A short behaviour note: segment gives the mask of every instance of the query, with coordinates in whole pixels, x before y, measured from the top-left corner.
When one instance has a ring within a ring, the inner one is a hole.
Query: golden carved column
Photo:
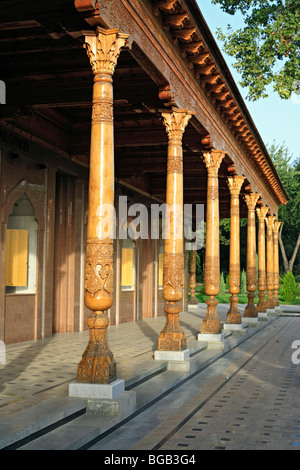
[[[110,230],[113,226],[114,188],[114,147],[113,124],[113,91],[112,78],[120,51],[125,44],[128,35],[120,34],[118,29],[106,30],[98,27],[96,33],[92,33],[86,36],[84,46],[87,52],[94,74],[91,132],[89,190],[89,213],[87,243],[85,288],[85,305],[93,312],[88,316],[89,336],[89,342],[78,366],[77,377],[77,382],[107,384],[116,379],[116,367],[114,359],[107,342],[106,329],[109,324],[109,319],[106,311],[111,307],[113,299],[113,242],[112,233],[104,233],[104,228],[101,224],[105,216]]]
[[[247,239],[247,270],[246,268],[247,278],[248,303],[244,311],[244,318],[255,318],[258,316],[256,307],[254,303],[254,300],[256,288],[256,237],[255,214],[255,207],[260,195],[255,193],[250,193],[249,195],[245,195],[245,199],[248,209],[248,216]]]
[[[265,294],[266,288],[266,252],[265,225],[265,221],[267,213],[269,209],[268,207],[261,207],[256,209],[257,216],[259,221],[258,230],[258,283],[259,297],[259,301],[257,305],[257,311],[261,313],[266,312]]]
[[[245,178],[241,176],[228,177],[228,185],[231,195],[230,218],[230,249],[229,272],[229,292],[232,294],[230,298],[230,307],[227,316],[227,323],[236,324],[241,324],[241,315],[238,308],[238,295],[240,288],[240,222],[239,199],[240,191]]]
[[[276,217],[272,216],[266,217],[267,233],[267,288],[267,292],[266,309],[274,309],[275,307],[273,298],[274,280],[274,259],[273,236],[273,228]]]
[[[275,306],[279,306],[278,293],[279,295],[279,254],[278,237],[278,233],[281,222],[277,221],[274,222],[273,232],[274,254],[274,293],[273,297]]]
[[[170,211],[170,219],[166,229],[170,233],[165,237],[163,271],[163,297],[169,303],[165,306],[166,318],[166,323],[163,330],[161,331],[158,343],[158,350],[180,351],[186,349],[186,340],[185,335],[179,323],[179,314],[181,310],[180,302],[183,297],[184,271],[183,236],[183,164],[182,139],[184,131],[192,115],[190,111],[173,108],[168,112],[163,112],[162,116],[168,137],[167,173],[166,194],[166,204]]]
[[[204,161],[206,165],[208,173],[207,186],[206,228],[205,270],[205,294],[210,297],[206,300],[207,308],[207,312],[202,324],[201,329],[201,334],[217,334],[221,332],[222,326],[218,316],[216,307],[218,302],[215,296],[219,294],[220,280],[220,260],[219,237],[219,191],[218,172],[222,161],[225,156],[224,151],[212,150],[203,154]]]
[[[196,279],[196,250],[192,249],[191,251],[190,262],[190,276],[189,280],[190,286],[190,298],[189,303],[193,305],[197,305],[198,301],[195,295]]]

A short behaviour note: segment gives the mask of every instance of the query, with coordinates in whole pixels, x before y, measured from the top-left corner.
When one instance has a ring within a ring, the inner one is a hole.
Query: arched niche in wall
[[[38,243],[38,223],[35,217],[34,208],[26,193],[23,193],[13,205],[13,209],[7,220],[6,243],[6,255],[5,290],[6,294],[35,294],[37,286],[37,265]]]

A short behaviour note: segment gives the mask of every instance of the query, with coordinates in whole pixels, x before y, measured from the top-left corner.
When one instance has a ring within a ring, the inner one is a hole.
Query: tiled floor
[[[77,371],[77,366],[88,343],[88,331],[79,333],[67,334],[58,334],[46,339],[6,346],[6,364],[0,364],[0,418],[54,396],[67,396],[69,383],[75,380]],[[153,351],[156,347],[159,334],[165,323],[165,316],[133,323],[128,323],[109,327],[108,332],[109,345],[116,361],[118,374],[124,378],[130,376],[138,363],[153,358]],[[188,339],[194,339],[192,332],[199,332],[203,316],[205,315],[205,307],[198,313],[181,313],[180,318]]]

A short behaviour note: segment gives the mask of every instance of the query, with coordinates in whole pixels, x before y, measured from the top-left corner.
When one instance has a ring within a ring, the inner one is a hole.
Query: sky
[[[234,58],[229,57],[224,51],[222,43],[217,39],[216,32],[217,28],[221,28],[225,33],[228,23],[236,29],[243,25],[242,14],[230,15],[223,12],[219,5],[213,5],[210,0],[197,0],[200,9],[220,49],[236,83],[259,133],[266,146],[273,144],[280,145],[284,144],[289,150],[290,155],[295,159],[300,157],[300,96],[294,94],[290,100],[283,100],[269,88],[268,90],[269,98],[260,98],[257,102],[252,102],[246,99],[248,90],[239,86],[240,76],[237,71],[233,68]]]

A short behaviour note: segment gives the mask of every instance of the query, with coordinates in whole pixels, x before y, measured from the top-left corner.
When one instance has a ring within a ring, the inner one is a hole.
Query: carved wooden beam
[[[152,7],[154,15],[157,16],[159,15],[159,9],[161,8],[165,10],[171,10],[176,2],[178,1],[176,0],[163,0],[156,2]]]
[[[188,62],[193,64],[200,65],[204,64],[205,62],[209,57],[210,56],[209,53],[202,53],[204,54],[200,54],[193,56],[192,56],[188,58]]]
[[[215,68],[215,64],[210,64],[201,66],[195,68],[195,72],[197,73],[198,77],[202,75],[210,75],[214,68]]]
[[[196,32],[196,28],[188,28],[184,29],[172,31],[172,36],[173,36],[175,41],[177,41],[177,39],[181,39],[187,41],[191,39],[192,35]]]
[[[164,17],[163,21],[163,25],[166,26],[181,26],[184,20],[188,17],[188,13],[183,13],[181,14],[177,14],[171,15]]]
[[[185,53],[188,52],[193,53],[197,53],[199,49],[199,48],[203,46],[203,41],[196,41],[185,44],[181,44],[180,46],[181,52]]]
[[[224,83],[218,83],[220,84],[211,85],[207,86],[206,89],[206,93],[209,97],[212,93],[220,93],[223,89],[225,85]]]

